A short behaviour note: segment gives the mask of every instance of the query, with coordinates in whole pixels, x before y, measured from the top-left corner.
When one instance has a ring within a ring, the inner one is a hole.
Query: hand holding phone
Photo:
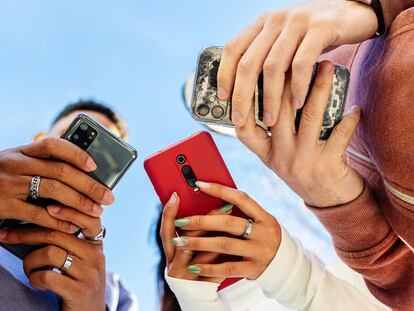
[[[201,50],[198,59],[193,89],[192,106],[192,115],[198,121],[213,124],[234,127],[232,119],[232,101],[222,100],[218,99],[218,84],[217,77],[223,51],[221,47],[210,46]],[[345,67],[335,64],[332,84],[328,100],[326,102],[326,106],[320,132],[320,139],[324,140],[328,139],[333,129],[341,120],[344,109],[350,78],[349,72]],[[260,74],[258,80],[255,93],[253,100],[254,104],[255,119],[257,124],[269,133],[271,132],[270,128],[263,122],[264,106],[264,85],[263,74]],[[298,131],[303,109],[298,109],[296,113],[295,123],[296,131]],[[311,90],[319,64],[320,63],[316,63],[313,69],[310,88]]]
[[[175,191],[180,199],[180,207],[177,212],[177,218],[183,218],[194,215],[205,215],[213,210],[217,210],[228,202],[220,198],[211,196],[199,189],[195,182],[200,180],[218,183],[233,188],[237,188],[210,134],[203,131],[192,136],[157,153],[151,156],[145,160],[144,165],[146,171],[162,204],[165,206]],[[227,279],[222,283],[220,288],[223,288],[237,281],[239,279]],[[242,217],[246,217],[235,207],[231,215]],[[235,257],[222,256],[217,260],[222,261],[235,260]]]
[[[29,211],[28,215],[39,215],[36,219],[22,216],[14,217],[20,220],[3,220],[0,227],[15,227],[39,225],[66,232],[73,233],[78,229],[70,223],[76,223],[76,219],[57,220],[49,215],[45,207],[52,205],[59,205],[79,210],[75,214],[82,214],[84,218],[88,216],[97,217],[101,215],[103,210],[100,204],[113,204],[112,190],[123,175],[136,159],[137,153],[132,147],[85,114],[80,114],[72,123],[61,139],[55,138],[50,138],[22,147],[20,151],[25,155],[33,156],[29,166],[43,168],[29,174],[41,177],[39,188],[39,199],[30,198],[25,202],[29,191],[30,177],[20,199],[24,208]],[[21,259],[35,248],[27,245],[2,245]],[[15,170],[11,170],[11,174],[16,174]],[[75,164],[77,168],[69,164]],[[49,225],[53,222],[57,225]]]

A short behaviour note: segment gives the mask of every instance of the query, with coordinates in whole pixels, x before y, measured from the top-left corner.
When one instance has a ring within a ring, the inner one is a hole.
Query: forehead
[[[76,117],[78,115],[81,113],[84,113],[96,120],[116,135],[119,136],[121,135],[118,129],[114,123],[107,117],[103,114],[98,112],[85,110],[77,110],[62,118],[57,122],[53,125],[48,134],[49,136],[60,137],[65,131]]]

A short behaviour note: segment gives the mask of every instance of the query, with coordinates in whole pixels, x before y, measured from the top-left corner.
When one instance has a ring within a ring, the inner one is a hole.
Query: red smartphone
[[[181,218],[196,215],[204,215],[215,209],[217,209],[228,203],[220,199],[212,197],[200,191],[195,184],[197,180],[222,184],[229,187],[237,188],[211,135],[206,130],[193,135],[188,138],[173,145],[151,156],[144,161],[144,167],[162,204],[165,205],[174,191],[180,196],[180,207],[178,213],[177,218]],[[220,290],[240,280],[240,278],[231,278],[223,281],[219,287]],[[233,256],[219,256],[218,262],[239,260],[241,259]],[[235,207],[231,210],[233,215],[245,218],[247,217]]]

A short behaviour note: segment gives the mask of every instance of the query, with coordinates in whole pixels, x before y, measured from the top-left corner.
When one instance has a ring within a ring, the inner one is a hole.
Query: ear
[[[40,140],[46,137],[46,132],[41,132],[39,133],[35,136],[33,138],[33,142],[39,141]]]

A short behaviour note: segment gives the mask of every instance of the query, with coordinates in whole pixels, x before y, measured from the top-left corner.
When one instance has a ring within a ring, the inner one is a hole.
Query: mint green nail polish
[[[180,247],[184,246],[188,244],[188,240],[186,238],[182,237],[176,237],[172,239],[172,244],[175,246]]]
[[[234,205],[229,203],[225,205],[219,209],[219,212],[224,214],[225,213],[229,212],[234,206]]]
[[[181,219],[177,219],[174,221],[174,225],[179,228],[187,226],[190,222],[190,219],[188,218],[183,218]]]
[[[198,187],[200,187],[200,182],[199,181],[195,181],[195,185]]]
[[[188,272],[196,274],[199,274],[201,272],[201,268],[199,266],[195,265],[190,265],[192,266],[188,266],[187,271],[188,269]]]

